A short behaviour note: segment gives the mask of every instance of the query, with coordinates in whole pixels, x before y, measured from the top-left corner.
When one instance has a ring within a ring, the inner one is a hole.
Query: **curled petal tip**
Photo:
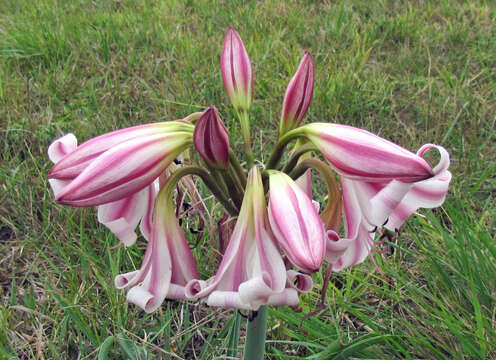
[[[158,196],[154,212],[151,238],[148,244],[140,270],[116,276],[115,281],[116,287],[130,289],[127,295],[127,300],[139,306],[147,313],[155,311],[165,299],[185,299],[185,286],[190,281],[199,278],[196,264],[188,244],[175,216],[175,206],[166,187]]]
[[[77,139],[73,133],[69,133],[51,143],[48,149],[48,157],[53,163],[57,163],[59,161],[65,156],[77,148]]]

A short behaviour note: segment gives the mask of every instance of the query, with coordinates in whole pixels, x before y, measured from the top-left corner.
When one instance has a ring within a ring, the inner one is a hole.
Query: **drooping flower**
[[[135,230],[138,223],[140,223],[140,229],[144,237],[149,240],[151,232],[151,217],[153,206],[158,188],[158,184],[156,180],[154,182],[142,190],[117,201],[108,203],[98,206],[98,221],[104,225],[116,235],[120,242],[126,246],[130,246],[136,241],[137,237]],[[48,155],[51,161],[57,166],[61,159],[65,158],[77,150],[77,138],[72,134],[68,134],[54,141],[48,148]],[[48,179],[55,196],[73,180],[71,179]],[[85,164],[89,165],[90,159]]]
[[[268,211],[271,228],[278,242],[293,265],[304,272],[309,273],[316,271],[321,267],[325,252],[325,234],[324,225],[310,197],[287,175],[281,172],[272,171],[269,177],[269,209]]]
[[[75,206],[94,206],[120,200],[143,189],[154,181],[182,151],[192,144],[193,126],[177,121],[176,122],[140,126],[106,134],[93,139],[83,144],[56,163],[49,174],[49,178],[73,180],[56,193],[56,199],[59,203]]]
[[[297,70],[287,87],[284,98],[279,129],[281,135],[299,126],[308,109],[309,106],[312,99],[314,86],[314,64],[312,56],[309,52],[305,52],[305,53],[301,60]]]
[[[198,151],[207,164],[215,168],[225,169],[227,167],[229,160],[229,140],[227,130],[218,113],[217,109],[213,106],[210,106],[197,121],[193,136],[195,149]]]
[[[296,278],[294,272],[287,273],[281,256],[270,231],[267,216],[263,187],[259,170],[254,166],[249,174],[243,201],[239,216],[229,243],[215,276],[207,281],[193,280],[186,286],[186,296],[193,299],[206,298],[207,305],[242,309],[257,310],[261,305],[269,304],[277,306],[286,305],[298,305],[298,298],[296,286],[299,290],[308,289],[308,283],[312,279],[302,273]]]
[[[393,179],[405,182],[415,182],[434,177],[434,171],[423,158],[391,142],[364,130],[346,125],[322,123],[312,123],[295,130],[304,134],[321,152],[339,174],[347,178],[363,181],[389,181]]]
[[[49,170],[49,178],[62,180],[67,178],[71,180],[78,176],[86,167],[106,151],[115,146],[132,139],[176,132],[185,132],[192,131],[192,125],[186,123],[181,121],[169,121],[135,126],[110,132],[91,139],[77,147],[77,140],[71,138],[75,135],[69,134],[53,143],[49,152],[55,155],[60,154],[61,149],[67,149],[71,144],[73,151],[67,151],[64,156],[58,157],[55,161],[51,158],[55,165]]]
[[[439,163],[432,170],[433,174],[431,178],[412,183],[406,183],[395,179],[388,182],[374,182],[351,179],[342,176],[341,181],[343,194],[346,236],[340,239],[336,232],[328,232],[327,252],[326,259],[333,264],[333,270],[338,271],[342,269],[362,262],[380,241],[374,240],[374,234],[377,228],[384,226],[386,229],[396,231],[412,213],[421,207],[426,208],[432,208],[442,205],[446,196],[451,178],[451,173],[447,170],[449,166],[449,156],[445,149],[431,144],[426,144],[416,153],[420,158],[426,151],[433,148],[437,148],[441,155]]]
[[[222,76],[225,88],[232,104],[238,111],[243,110],[248,111],[251,104],[253,82],[252,65],[248,54],[239,34],[231,27],[227,31],[224,40],[224,44],[220,62]]]
[[[157,197],[153,212],[153,221],[151,238],[148,243],[142,264],[139,270],[119,275],[115,279],[116,288],[129,288],[127,300],[139,306],[148,313],[155,311],[165,299],[185,299],[185,286],[190,280],[199,278],[196,264],[188,244],[175,215],[175,208],[170,187],[164,186]]]

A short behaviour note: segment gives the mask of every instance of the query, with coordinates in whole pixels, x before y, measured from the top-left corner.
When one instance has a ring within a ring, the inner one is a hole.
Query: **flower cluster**
[[[135,230],[139,222],[142,235],[148,242],[140,269],[119,275],[115,279],[116,288],[128,288],[127,299],[148,312],[156,310],[165,299],[201,299],[211,306],[256,310],[263,305],[298,305],[298,292],[310,291],[313,285],[310,274],[319,270],[326,261],[334,272],[363,262],[384,240],[375,235],[383,228],[396,231],[417,208],[433,208],[443,204],[451,178],[448,152],[440,146],[427,144],[414,153],[364,130],[349,126],[329,123],[301,124],[312,99],[314,84],[314,62],[309,52],[305,53],[285,93],[279,126],[279,137],[270,158],[263,168],[254,165],[250,141],[249,109],[252,102],[253,72],[248,52],[236,31],[230,27],[226,34],[220,63],[224,86],[240,122],[245,143],[246,169],[241,165],[230,145],[228,131],[214,106],[180,120],[137,126],[108,133],[89,140],[78,146],[75,135],[68,134],[52,143],[47,152],[54,165],[48,175],[57,203],[80,207],[97,206],[99,221],[111,230],[123,245],[132,246],[138,238]],[[195,260],[178,219],[178,201],[174,197],[182,178],[193,175],[198,176],[235,221],[231,232],[219,225],[220,251],[223,255],[216,274],[209,279],[200,279]],[[312,197],[312,177],[317,175],[328,184],[328,204],[321,212]],[[171,165],[187,149],[195,149],[198,156],[178,166]],[[440,155],[439,163],[433,167],[422,157],[429,149],[436,149]],[[294,139],[298,139],[293,149],[286,151],[287,145]],[[340,234],[342,217],[344,221],[344,234]],[[328,162],[318,159],[319,152]],[[280,164],[285,152],[286,164]]]

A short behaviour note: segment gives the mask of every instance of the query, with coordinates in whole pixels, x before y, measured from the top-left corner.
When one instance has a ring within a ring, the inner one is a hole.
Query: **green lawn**
[[[301,314],[283,307],[270,310],[268,357],[275,360],[308,357],[312,359],[349,358],[496,359],[496,95],[496,6],[489,1],[397,1],[391,0],[303,1],[45,0],[0,0],[0,359],[92,359],[100,355],[102,359],[138,358],[197,359],[225,358],[232,324],[232,311],[211,309],[197,303],[169,302],[151,316],[125,301],[125,293],[113,288],[114,275],[140,265],[145,241],[128,249],[109,250],[118,240],[96,221],[95,209],[75,209],[56,205],[46,179],[50,164],[45,151],[52,140],[73,131],[81,142],[101,133],[137,124],[177,119],[215,104],[230,130],[231,143],[241,151],[241,134],[222,84],[219,61],[225,29],[233,25],[242,36],[254,66],[254,103],[251,114],[255,153],[265,159],[276,135],[284,91],[305,49],[313,54],[316,66],[314,97],[305,122],[336,122],[362,127],[414,151],[428,141],[445,146],[451,154],[452,186],[444,206],[433,211],[422,210],[408,221],[399,239],[388,246],[389,252],[375,258],[383,272],[395,281],[387,283],[369,261],[332,276],[324,312],[300,323],[301,318],[318,304],[322,274],[316,274],[314,292],[301,297]],[[212,265],[202,275],[213,275]],[[199,246],[194,253],[209,251]]]

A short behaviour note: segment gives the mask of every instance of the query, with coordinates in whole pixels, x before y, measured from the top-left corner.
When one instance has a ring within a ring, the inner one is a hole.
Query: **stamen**
[[[249,318],[249,316],[242,313],[240,309],[238,309],[238,313],[239,313],[241,317],[248,320]]]
[[[109,250],[113,250],[118,248],[124,245],[122,242],[119,242],[118,244],[107,249]]]
[[[248,317],[248,321],[256,321],[256,319],[258,315],[258,311],[251,311],[250,315]]]
[[[379,273],[388,283],[392,283],[394,281],[391,278],[387,277],[378,265],[376,261],[374,256],[371,256],[371,260],[374,266]]]
[[[325,309],[325,299],[328,287],[332,273],[332,264],[329,264],[325,271],[323,275],[323,283],[321,291],[320,302],[316,307],[315,310],[303,316],[303,317],[300,323],[300,328],[304,333],[308,335],[308,333],[302,328],[303,322],[304,320],[313,316],[319,313],[323,310]]]
[[[374,246],[371,247],[371,251],[372,251],[376,253],[382,254],[386,253],[386,249],[381,249],[377,248]]]

